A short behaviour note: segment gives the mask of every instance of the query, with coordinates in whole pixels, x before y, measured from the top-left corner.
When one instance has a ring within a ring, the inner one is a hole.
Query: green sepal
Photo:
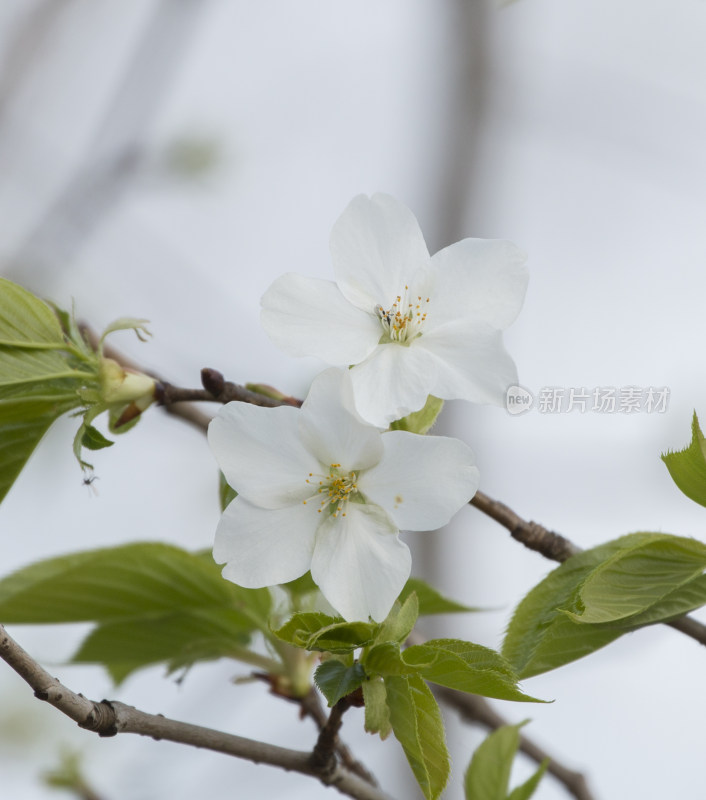
[[[335,617],[319,612],[302,612],[294,614],[281,628],[271,631],[278,638],[295,646],[311,651],[318,651],[334,653],[348,653],[372,642],[379,626],[375,623],[347,622],[339,617]]]
[[[429,395],[423,408],[391,423],[390,430],[401,430],[423,435],[427,433],[435,423],[437,418],[443,407],[444,401],[436,397]]]
[[[696,412],[694,412],[692,422],[692,439],[690,444],[683,450],[676,452],[668,452],[660,455],[664,462],[675,484],[686,496],[703,506],[706,506],[706,443],[700,427]]]
[[[330,708],[342,698],[360,687],[366,679],[365,671],[361,664],[357,662],[349,665],[332,658],[319,665],[314,674],[314,681],[327,700]]]
[[[386,701],[389,709],[391,726],[395,736],[401,744],[411,768],[426,800],[436,800],[441,794],[448,780],[450,769],[450,761],[445,742],[444,726],[438,705],[423,679],[415,675],[404,677],[389,677],[385,679]]]

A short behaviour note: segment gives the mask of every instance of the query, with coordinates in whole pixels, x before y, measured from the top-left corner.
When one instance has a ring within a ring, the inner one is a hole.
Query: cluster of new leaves
[[[541,702],[521,692],[517,685],[517,677],[507,661],[494,651],[473,643],[454,639],[438,639],[401,649],[424,609],[416,592],[404,592],[384,623],[349,622],[321,613],[298,613],[274,633],[289,645],[324,654],[324,660],[315,672],[315,681],[331,706],[356,690],[361,690],[364,702],[366,730],[386,738],[392,731],[401,744],[411,767],[426,798],[437,798],[447,783],[450,767],[441,714],[428,683],[489,697],[518,701]]]

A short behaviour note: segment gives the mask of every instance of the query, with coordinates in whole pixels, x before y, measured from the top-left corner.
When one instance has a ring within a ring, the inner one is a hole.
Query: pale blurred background
[[[304,392],[320,363],[290,360],[275,350],[258,326],[259,297],[275,277],[287,269],[329,278],[328,234],[335,219],[355,193],[385,190],[415,210],[432,251],[465,236],[511,239],[528,252],[531,283],[524,311],[505,337],[525,387],[670,387],[670,404],[665,414],[508,414],[502,409],[450,404],[440,429],[465,439],[477,452],[484,491],[585,547],[637,530],[658,530],[705,538],[706,511],[678,494],[658,456],[661,451],[686,445],[693,408],[706,417],[704,381],[706,230],[706,4],[699,0],[521,0],[505,8],[480,0],[122,0],[4,0],[0,19],[0,273],[66,306],[98,328],[123,315],[148,317],[155,337],[147,346],[122,333],[113,342],[178,385],[198,386],[200,367],[215,366],[236,382],[264,380],[294,394]],[[557,701],[550,705],[495,704],[511,721],[533,718],[525,732],[569,766],[586,772],[597,800],[703,796],[705,650],[664,625],[626,637],[603,652],[524,684],[529,693]],[[215,465],[201,435],[155,410],[110,450],[95,454],[97,497],[84,485],[70,449],[75,421],[56,424],[1,507],[2,574],[45,556],[134,540],[164,539],[191,548],[208,547],[218,518]],[[40,772],[57,764],[61,747],[83,750],[85,774],[103,800],[333,798],[336,793],[300,776],[174,745],[129,737],[101,741],[35,700],[26,686],[0,664],[0,796],[20,800],[61,797],[41,783]],[[247,670],[225,662],[195,668],[179,686],[156,668],[139,673],[115,691],[103,670],[63,666],[78,639],[76,630],[12,626],[9,632],[69,686],[93,698],[115,697],[145,710],[303,749],[316,738],[312,725],[260,686],[233,686],[228,679]],[[497,647],[513,606],[553,565],[511,540],[505,531],[469,507],[443,533],[405,537],[417,543],[415,568],[462,601],[499,610],[423,625],[426,635],[451,634]],[[346,715],[342,736],[396,798],[416,797],[397,743],[364,735],[360,711]],[[445,797],[461,797],[460,778],[482,730],[461,725],[448,713],[455,776]],[[553,778],[543,780],[537,800],[569,797]],[[520,760],[513,781],[528,775],[532,765]]]

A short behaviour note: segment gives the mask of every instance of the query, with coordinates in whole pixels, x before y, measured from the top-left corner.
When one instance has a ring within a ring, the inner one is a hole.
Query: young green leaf
[[[667,452],[661,456],[673,480],[679,489],[688,497],[701,505],[706,506],[706,443],[700,428],[696,412],[694,412],[692,423],[692,439],[690,444],[683,450],[676,452]]]
[[[426,680],[444,686],[461,691],[499,699],[528,702],[544,702],[523,693],[517,686],[517,677],[508,663],[500,654],[488,648],[469,642],[451,639],[438,639],[429,641],[421,645],[415,645],[402,652],[402,660],[408,667],[415,668],[420,676]]]
[[[379,733],[381,740],[385,740],[391,731],[390,712],[387,703],[387,694],[383,680],[378,677],[364,681],[362,687],[365,709],[365,719],[364,726],[367,733]]]
[[[421,677],[414,675],[406,677],[388,677],[384,679],[392,729],[403,749],[426,800],[436,800],[441,794],[447,782],[450,770],[450,763],[445,741],[443,723],[439,708],[431,692]]]
[[[634,547],[620,550],[592,571],[579,588],[576,612],[567,612],[573,621],[584,623],[604,623],[622,620],[646,610],[678,588],[702,574],[706,564],[706,546],[697,540],[663,534],[654,534],[649,541],[636,543]]]
[[[372,642],[379,626],[375,623],[353,622],[345,622],[339,617],[335,617],[319,612],[301,612],[295,614],[281,628],[271,631],[280,639],[302,649],[336,653],[347,653]]]
[[[488,735],[475,751],[465,775],[464,782],[465,796],[466,800],[528,800],[536,788],[548,764],[548,760],[544,762],[531,778],[508,795],[509,780],[513,763],[519,744],[520,735],[519,730],[527,721],[514,725],[502,726]]]
[[[624,630],[612,626],[580,625],[572,621],[564,611],[578,611],[578,595],[581,587],[591,573],[618,553],[625,552],[653,540],[656,534],[638,533],[628,535],[575,555],[554,570],[525,596],[516,609],[509,624],[501,652],[521,679],[551,670],[589,654],[618,638]]]
[[[94,427],[90,425],[86,425],[81,440],[83,446],[90,450],[98,450],[112,446],[114,443],[106,438],[103,434]]]
[[[406,664],[402,657],[402,652],[399,643],[387,641],[375,645],[364,652],[361,658],[363,664],[368,675],[379,675],[384,677],[389,675],[398,676],[413,675],[419,673],[419,667]]]
[[[419,615],[418,610],[419,606],[416,593],[412,592],[405,600],[401,606],[397,601],[385,621],[381,624],[378,632],[375,637],[375,642],[404,642],[413,628]]]
[[[465,606],[444,596],[433,587],[419,578],[411,577],[407,581],[399,599],[402,603],[413,591],[417,595],[419,606],[419,616],[449,613],[457,613],[477,611],[477,608]]]
[[[329,708],[333,706],[339,700],[361,686],[366,677],[364,668],[357,662],[351,665],[347,665],[333,658],[322,663],[316,670],[314,674],[314,681],[328,701]]]
[[[508,796],[507,800],[529,800],[536,790],[549,764],[550,760],[547,756],[541,763],[536,772],[522,784],[516,787]]]

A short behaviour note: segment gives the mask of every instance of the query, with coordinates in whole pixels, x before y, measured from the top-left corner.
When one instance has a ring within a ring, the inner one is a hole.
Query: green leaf
[[[366,677],[364,668],[357,662],[351,665],[347,665],[335,659],[329,659],[321,664],[314,673],[314,681],[326,698],[330,708],[339,700],[361,686]]]
[[[392,729],[403,749],[426,800],[436,800],[441,794],[447,782],[450,770],[449,754],[446,748],[443,724],[439,708],[431,692],[421,677],[415,675],[407,677],[389,677],[385,679],[385,685]]]
[[[602,623],[620,620],[645,611],[672,592],[701,574],[706,566],[706,546],[697,540],[655,533],[650,541],[637,543],[633,548],[620,550],[589,574],[579,589],[577,601],[577,611],[567,612],[572,620],[583,623]]]
[[[399,602],[395,603],[387,618],[381,625],[375,638],[375,642],[403,642],[411,632],[419,616],[418,609],[419,605],[416,593],[412,592],[405,600],[401,607]]]
[[[529,800],[536,790],[549,764],[550,760],[548,757],[543,760],[538,768],[533,775],[522,784],[515,788],[508,797],[507,800]]]
[[[525,596],[516,609],[509,624],[501,652],[520,677],[524,678],[554,669],[591,653],[619,637],[624,630],[613,626],[581,625],[573,622],[564,611],[578,611],[578,596],[582,585],[593,571],[618,553],[629,551],[653,540],[656,534],[638,533],[628,535],[573,556],[554,570]]]
[[[444,401],[436,397],[429,395],[423,408],[391,423],[390,430],[401,430],[423,435],[429,431],[435,422],[444,405]]]
[[[317,612],[301,612],[293,615],[291,619],[280,628],[272,631],[277,637],[295,646],[308,650],[336,653],[347,653],[372,642],[378,627],[377,623],[345,622],[340,618]]]
[[[37,349],[64,344],[63,331],[55,314],[49,306],[22,287],[4,278],[0,278],[0,347]]]
[[[115,443],[106,438],[103,434],[94,427],[90,425],[86,425],[81,440],[81,444],[89,450],[98,450],[112,446]]]
[[[410,577],[407,582],[399,598],[402,603],[412,592],[416,593],[419,604],[419,616],[447,613],[456,613],[477,611],[477,608],[465,606],[440,594],[436,589],[424,581],[418,578]]]
[[[48,305],[21,287],[0,277],[0,444],[0,501],[4,498],[47,429],[61,415],[84,404],[79,392],[83,386],[97,382],[97,362],[85,354],[85,344],[78,348],[66,339],[57,315]]]
[[[517,686],[517,678],[511,667],[500,654],[488,648],[469,642],[452,639],[435,639],[420,645],[415,645],[402,652],[402,660],[409,667],[413,667],[424,679],[443,686],[461,691],[499,699],[529,702],[544,702],[523,693]]]
[[[527,722],[523,722],[517,725],[508,725],[500,727],[488,735],[475,751],[465,775],[464,786],[466,800],[506,800],[512,766],[519,743],[519,728]]]
[[[244,626],[266,628],[271,601],[269,591],[244,589],[222,579],[219,567],[200,556],[166,544],[138,543],[62,556],[30,565],[0,580],[0,621],[7,623],[59,623],[88,621],[109,622],[171,613],[177,610],[226,609],[241,615]]]
[[[248,644],[253,626],[239,611],[219,608],[168,613],[125,621],[106,623],[95,628],[86,638],[72,659],[72,663],[99,663],[105,665],[116,683],[123,681],[130,673],[140,668],[167,661],[170,672],[198,661],[213,660],[222,657],[240,658],[243,647]]]
[[[692,440],[689,446],[678,452],[667,452],[661,456],[673,480],[679,489],[688,497],[701,505],[706,506],[706,446],[696,413],[694,412],[692,423]]]
[[[415,665],[410,666],[402,659],[402,653],[399,643],[387,641],[373,646],[364,653],[361,660],[368,675],[377,675],[385,677],[390,675],[397,676],[413,675],[419,673],[419,667]]]
[[[172,669],[201,660],[227,656],[259,664],[263,658],[242,649],[254,630],[267,630],[271,599],[267,589],[244,589],[224,580],[211,557],[200,553],[193,554],[165,544],[140,543],[53,558],[24,568],[0,581],[0,621],[21,623],[55,623],[89,621],[101,623],[87,637],[73,660],[103,663],[116,680],[121,680],[134,669],[165,660]]]
[[[28,459],[50,426],[59,416],[76,407],[78,398],[74,395],[58,394],[52,395],[0,399],[0,503],[14,483]]]
[[[519,745],[520,737],[519,730],[527,721],[515,725],[502,726],[488,735],[475,751],[465,775],[464,784],[466,800],[528,800],[535,790],[548,764],[547,758],[531,778],[507,795],[512,766]]]
[[[379,677],[364,681],[362,687],[365,706],[365,719],[364,726],[367,733],[379,733],[381,740],[385,740],[391,731],[390,712],[387,703],[387,694],[383,680]]]

